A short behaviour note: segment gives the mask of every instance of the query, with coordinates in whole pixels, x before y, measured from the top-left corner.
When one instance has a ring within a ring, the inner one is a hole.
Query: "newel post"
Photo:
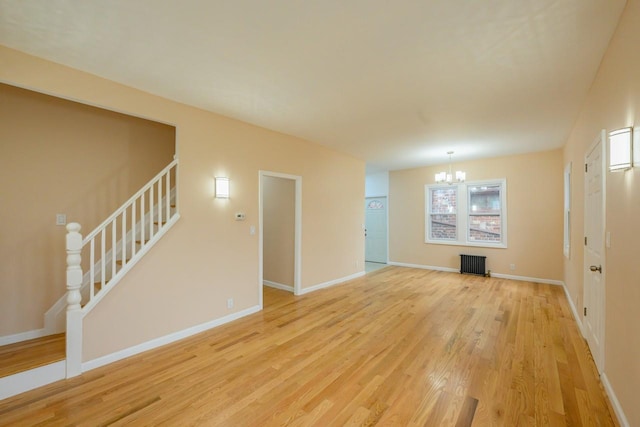
[[[79,232],[81,228],[80,224],[76,223],[69,223],[67,226],[66,246],[67,256],[67,287],[68,293],[67,295],[68,311],[81,310],[81,299],[80,288],[82,284],[81,254],[82,242],[82,236]]]
[[[66,339],[66,377],[70,378],[81,374],[82,354],[82,326],[81,295],[80,290],[82,283],[83,275],[81,265],[82,236],[79,232],[81,228],[80,224],[76,223],[68,223],[67,228],[66,244],[67,258],[67,316]]]

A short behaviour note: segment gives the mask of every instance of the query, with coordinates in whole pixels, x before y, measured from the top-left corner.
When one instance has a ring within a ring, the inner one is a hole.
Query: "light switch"
[[[253,226],[250,226],[250,235],[255,235],[256,230],[255,226],[251,225]]]
[[[66,218],[66,214],[56,214],[56,224],[57,226],[66,225],[67,220]]]

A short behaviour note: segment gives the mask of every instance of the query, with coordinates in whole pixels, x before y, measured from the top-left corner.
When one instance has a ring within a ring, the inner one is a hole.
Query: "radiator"
[[[473,274],[477,275],[486,276],[486,270],[485,266],[486,262],[486,256],[480,256],[460,254],[461,259],[460,274]]]

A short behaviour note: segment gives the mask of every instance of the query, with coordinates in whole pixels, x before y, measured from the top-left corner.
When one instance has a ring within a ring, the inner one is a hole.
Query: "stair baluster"
[[[68,234],[66,238],[67,252],[67,379],[82,373],[82,319],[98,302],[162,236],[180,218],[177,209],[177,187],[171,188],[171,173],[177,175],[178,160],[175,159],[98,227],[83,239],[80,233],[81,226],[77,223],[70,223],[67,227]],[[90,263],[87,277],[83,277],[81,262],[83,248],[87,245]],[[127,218],[130,207],[131,219],[129,227]],[[144,208],[148,199],[148,213]],[[96,248],[100,257],[96,260]],[[163,177],[166,182],[163,189]],[[83,303],[83,294],[87,300]],[[84,286],[89,286],[88,293]]]

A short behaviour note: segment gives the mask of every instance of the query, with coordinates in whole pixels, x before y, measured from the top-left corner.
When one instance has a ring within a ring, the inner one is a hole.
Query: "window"
[[[490,242],[492,243],[501,242],[502,229],[501,212],[501,184],[494,184],[492,185],[487,185],[467,186],[469,200],[468,219],[468,240],[472,242]]]
[[[429,195],[430,203],[429,216],[430,214],[430,238],[434,240],[457,241],[457,188],[448,186],[441,188],[432,188]]]
[[[427,200],[426,213],[426,243],[433,243],[474,246],[499,247],[507,247],[506,230],[506,180],[491,180],[493,181],[472,182],[449,185],[425,185],[425,195]]]

